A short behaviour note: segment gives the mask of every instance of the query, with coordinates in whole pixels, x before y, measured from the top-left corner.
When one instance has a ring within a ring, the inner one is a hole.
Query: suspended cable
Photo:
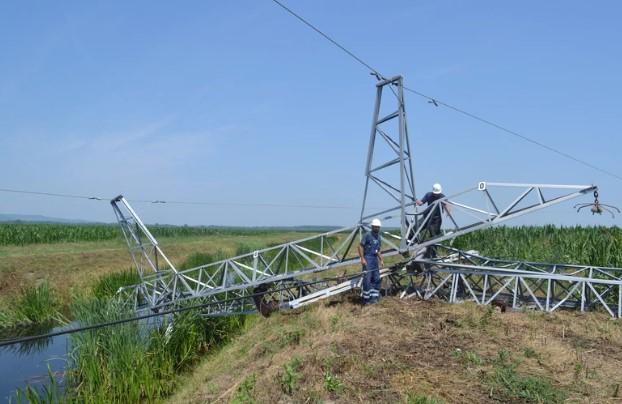
[[[352,209],[352,207],[347,205],[325,205],[303,204],[258,203],[248,202],[226,202],[202,201],[160,200],[162,199],[151,200],[145,199],[127,199],[131,202],[138,203],[162,204],[196,205],[219,206],[236,206],[259,207],[290,208],[321,209]],[[72,199],[81,199],[99,201],[109,201],[114,198],[108,198],[93,196],[70,194],[36,191],[0,188],[0,192],[22,194],[30,195],[54,197]]]
[[[24,194],[44,196],[59,197],[63,198],[95,200],[101,201],[106,199],[94,196],[77,195],[71,194],[66,194],[46,192],[36,191],[20,190],[12,189],[0,188],[0,192],[11,193]]]
[[[369,70],[380,79],[385,79],[378,71],[345,47],[336,41],[307,20],[277,0],[271,0],[276,4],[303,23],[316,32],[322,36],[327,40],[340,49]]]
[[[485,124],[493,127],[508,134],[516,137],[554,153],[590,168],[622,181],[622,176],[599,167],[593,164],[550,146],[512,130],[499,124],[459,108],[433,97],[427,95],[413,89],[404,86],[404,90],[405,90],[424,98],[428,100],[435,106],[443,106]]]
[[[403,89],[426,99],[436,106],[440,105],[490,126],[537,146],[580,164],[622,181],[622,176],[581,159],[529,137],[507,128],[490,120],[464,110],[442,101],[435,97],[429,96],[411,88],[405,87]],[[286,6],[278,0],[270,0],[294,17],[319,34],[334,45],[351,57],[360,64],[365,67],[375,76],[379,79],[386,79],[380,72],[351,51],[314,25],[303,17]]]

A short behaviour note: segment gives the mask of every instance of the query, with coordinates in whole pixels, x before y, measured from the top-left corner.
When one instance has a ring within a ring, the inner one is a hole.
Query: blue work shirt
[[[363,249],[364,255],[366,258],[369,257],[376,258],[381,249],[381,238],[379,233],[375,234],[372,231],[365,233],[361,240],[360,244]]]
[[[434,202],[439,199],[445,198],[445,195],[441,193],[435,194],[432,192],[427,192],[421,200],[422,203],[427,203],[428,207],[423,213],[423,217],[427,216],[431,207]],[[430,218],[430,221],[439,221],[442,219],[441,214],[441,206],[437,206]]]

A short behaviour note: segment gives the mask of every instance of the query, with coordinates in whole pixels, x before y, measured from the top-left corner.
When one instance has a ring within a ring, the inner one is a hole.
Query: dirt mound
[[[363,308],[345,300],[323,303],[303,310],[273,315],[268,319],[257,318],[250,322],[247,331],[221,350],[207,357],[191,375],[181,376],[186,380],[171,402],[410,402],[414,403],[461,402],[618,402],[622,380],[619,370],[622,366],[622,322],[599,314],[520,312],[501,313],[498,309],[467,304],[450,305],[442,302],[425,302],[387,298],[377,305]]]

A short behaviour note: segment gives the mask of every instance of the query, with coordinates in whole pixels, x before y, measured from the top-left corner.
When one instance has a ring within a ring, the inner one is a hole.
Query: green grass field
[[[23,246],[35,244],[70,243],[92,241],[105,241],[118,239],[122,236],[119,226],[115,224],[74,224],[76,225],[45,223],[0,223],[0,246]],[[284,231],[266,228],[238,228],[234,227],[188,226],[148,225],[150,232],[158,238],[209,236],[217,237],[222,236],[248,236],[252,235],[259,236]]]
[[[385,400],[411,402],[456,402],[489,399],[528,402],[559,402],[566,398],[588,397],[598,400],[617,394],[615,384],[606,384],[619,364],[593,369],[606,354],[595,341],[604,338],[617,354],[622,343],[622,326],[596,313],[589,321],[575,313],[535,316],[524,319],[519,312],[505,318],[489,314],[486,308],[447,308],[443,305],[407,307],[388,301],[373,311],[384,319],[376,325],[370,313],[355,312],[360,309],[341,299],[343,307],[324,309],[322,303],[291,322],[286,314],[278,314],[266,324],[255,316],[244,319],[206,323],[200,317],[191,315],[180,318],[172,334],[163,326],[149,333],[139,333],[134,325],[75,336],[67,382],[77,388],[68,390],[70,400],[102,402],[113,396],[115,401],[158,401],[171,396],[171,401],[304,401],[309,398],[318,401]],[[107,226],[35,225],[6,225],[0,229],[5,236],[18,227],[25,237],[10,236],[0,247],[0,324],[32,323],[69,318],[88,323],[114,319],[125,314],[110,300],[119,286],[137,281],[127,249],[118,229]],[[622,267],[622,229],[615,227],[545,227],[499,227],[462,236],[453,242],[454,248],[473,249],[491,257]],[[164,251],[180,269],[237,254],[305,237],[313,233],[263,229],[164,228],[168,232],[157,236]],[[368,353],[352,338],[365,338],[366,327],[373,328],[387,340],[374,342],[374,358],[392,361],[392,366],[367,361]],[[442,351],[441,358],[436,365],[428,354],[426,367],[422,374],[412,374],[413,366],[422,366],[415,357],[404,356],[414,349]],[[451,382],[464,386],[465,396],[453,397],[432,382]],[[543,369],[536,358],[561,356],[571,365]],[[359,384],[370,376],[387,384],[368,391]],[[564,336],[571,323],[579,345]],[[546,330],[548,319],[555,319],[550,336],[537,330]],[[424,343],[444,334],[442,345]],[[525,336],[521,330],[527,323],[533,333]],[[57,228],[64,236],[44,236]],[[436,324],[431,315],[449,323]],[[596,335],[589,334],[590,327],[596,327]],[[312,348],[318,340],[326,344]],[[348,354],[358,359],[348,362]],[[408,314],[414,309],[427,311]],[[463,318],[476,316],[478,321]],[[262,341],[255,347],[250,342]]]

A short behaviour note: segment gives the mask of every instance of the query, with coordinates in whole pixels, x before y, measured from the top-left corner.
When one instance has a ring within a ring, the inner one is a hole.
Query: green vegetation
[[[288,395],[292,395],[296,389],[300,378],[299,370],[301,366],[301,361],[297,358],[293,358],[292,360],[284,365],[282,373],[280,375],[280,385],[283,392]]]
[[[407,404],[442,404],[445,402],[443,401],[429,396],[413,393],[407,393],[406,400],[405,400]]]
[[[536,403],[559,403],[565,400],[566,394],[561,390],[553,386],[550,380],[542,376],[524,375],[516,370],[521,364],[521,359],[513,359],[511,351],[502,348],[493,359],[485,359],[473,351],[463,351],[456,348],[451,355],[454,359],[459,362],[466,368],[477,368],[480,372],[483,383],[502,396],[507,400],[518,400]],[[538,358],[537,353],[531,348],[524,347],[522,351],[525,358]]]
[[[117,224],[83,224],[19,223],[1,223],[0,228],[0,246],[7,245],[16,245],[21,246],[33,244],[71,242],[112,240],[123,237]],[[152,225],[147,227],[155,237],[178,237],[201,236],[233,236],[260,235],[281,232],[283,230],[266,228],[246,228],[199,226],[178,226]]]
[[[442,303],[386,300],[373,310],[382,310],[382,316],[372,311],[359,312],[345,302],[341,305],[315,306],[295,315],[274,315],[267,320],[247,321],[246,317],[205,319],[192,310],[152,323],[133,323],[72,335],[70,358],[62,400],[81,402],[152,402],[168,398],[183,382],[186,389],[191,371],[197,373],[197,400],[229,400],[238,404],[274,400],[297,401],[312,397],[312,401],[334,399],[355,400],[362,396],[371,401],[405,401],[409,403],[440,403],[450,399],[438,386],[453,383],[462,387],[474,401],[488,397],[504,401],[557,402],[578,397],[600,399],[618,396],[619,384],[610,384],[610,370],[597,367],[605,354],[583,354],[577,360],[575,344],[594,346],[595,337],[612,341],[609,359],[617,354],[622,328],[597,316],[577,320],[571,313],[545,314],[498,313],[494,308],[469,305],[448,306]],[[85,255],[79,251],[82,245],[2,247],[11,254],[28,249],[42,251],[41,265],[53,263],[47,270],[20,278],[21,272],[6,266],[14,280],[6,285],[39,285],[11,290],[12,297],[3,301],[0,310],[0,326],[40,322],[58,318],[61,306],[71,303],[73,317],[81,324],[108,321],[133,315],[112,297],[120,287],[139,282],[134,270],[118,271],[127,266],[127,255],[101,270],[112,254],[125,254],[119,241],[108,241],[91,248],[115,248],[119,251]],[[622,267],[622,231],[618,228],[545,227],[495,228],[463,236],[454,242],[454,247],[480,250],[481,254],[503,258],[580,263]],[[170,239],[165,249],[180,269],[187,269],[306,235],[265,230],[240,229],[241,238],[229,237],[239,230],[206,228],[179,228],[163,226],[171,237],[210,234],[204,238]],[[83,282],[70,293],[59,294],[80,273],[75,269],[63,271],[65,255],[55,261],[48,258],[63,249],[76,249],[66,253],[83,257],[75,262],[101,272],[86,272]],[[52,382],[42,390],[27,389],[19,393],[20,400],[38,402],[58,400],[57,388]],[[578,363],[556,374],[540,364],[560,352],[568,356],[567,363]],[[516,342],[511,351],[493,357],[478,344],[486,343],[495,352],[507,346],[497,346],[499,340]],[[120,238],[117,226],[84,226],[60,225],[67,228],[104,228],[115,233],[111,238]],[[194,369],[200,361],[211,373],[202,374]],[[73,241],[68,235],[47,242]],[[369,379],[377,383],[373,389],[364,390]],[[455,360],[454,367],[446,368],[447,357]],[[6,225],[0,225],[0,246],[2,242]],[[226,342],[244,331],[234,344]],[[88,296],[75,297],[76,290],[85,292]],[[76,236],[79,242],[91,236]],[[40,235],[31,240],[46,240]]]
[[[548,379],[530,375],[524,376],[515,371],[520,362],[511,360],[511,356],[508,351],[503,350],[498,353],[498,357],[493,362],[494,371],[488,382],[491,386],[501,391],[506,398],[511,399],[518,399],[536,403],[560,403],[565,400],[566,394],[561,390],[554,387]]]
[[[101,276],[92,288],[93,296],[99,299],[109,298],[115,295],[120,288],[136,284],[140,282],[140,278],[133,268],[129,268],[128,270],[109,274]]]
[[[235,316],[224,318],[203,318],[197,310],[190,310],[150,322],[134,322],[105,328],[90,332],[74,334],[71,339],[69,383],[75,387],[68,397],[77,401],[102,402],[126,402],[151,401],[165,397],[170,394],[178,383],[177,375],[191,368],[203,354],[218,348],[243,329],[245,316]],[[77,298],[72,311],[77,321],[83,324],[94,324],[130,317],[134,314],[118,299],[112,297],[118,288],[137,282],[137,276],[131,271],[103,276],[93,287],[93,297]],[[222,251],[215,254],[192,254],[180,267],[186,268],[208,263],[221,258]]]
[[[63,395],[56,379],[49,366],[48,367],[48,383],[43,385],[40,390],[32,387],[33,386],[27,386],[25,390],[17,389],[15,398],[18,404],[25,403],[37,404],[42,403],[59,403],[64,402]]]
[[[459,349],[455,349],[452,353],[452,357],[462,363],[465,367],[472,366],[479,366],[483,365],[484,361],[476,352],[470,351],[463,351]]]
[[[0,327],[12,327],[24,325],[33,325],[58,321],[63,318],[59,311],[61,304],[54,291],[47,282],[43,282],[39,286],[31,288],[23,288],[17,300],[13,302],[6,308],[0,312]]]
[[[329,371],[324,371],[324,386],[327,392],[333,393],[337,393],[341,391],[344,387],[343,383],[339,379],[336,375]]]
[[[617,267],[622,267],[622,229],[618,227],[558,227],[550,225],[546,226],[508,227],[491,228],[463,235],[454,241],[453,246],[462,249],[476,249],[483,255],[498,258],[551,262],[559,262],[600,266]]]
[[[151,401],[165,397],[172,392],[178,382],[177,375],[189,369],[202,354],[216,348],[224,343],[241,329],[244,323],[244,317],[205,319],[195,311],[186,311],[164,319],[158,324],[134,322],[71,335],[70,363],[67,381],[73,387],[68,394],[68,399],[90,402],[128,402]],[[77,320],[84,325],[112,321],[134,315],[122,303],[114,299],[87,298],[76,301],[73,308]]]
[[[248,404],[256,402],[253,397],[253,390],[255,389],[256,381],[256,377],[255,373],[253,373],[245,378],[240,384],[237,388],[234,396],[231,401],[232,404]]]

